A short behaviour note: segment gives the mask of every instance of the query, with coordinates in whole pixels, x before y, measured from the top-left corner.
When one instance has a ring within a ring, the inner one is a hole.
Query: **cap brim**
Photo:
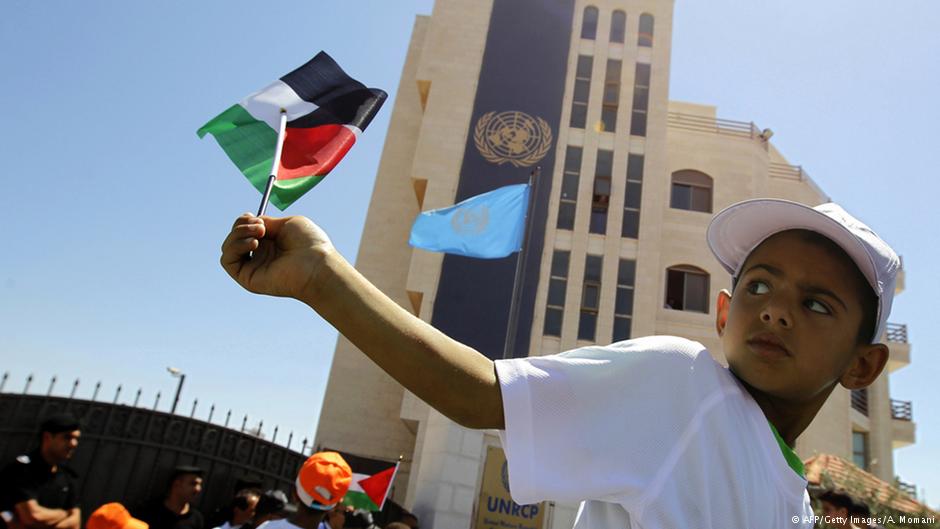
[[[707,230],[707,243],[722,266],[735,278],[739,276],[745,259],[758,245],[772,235],[786,230],[803,229],[819,233],[833,241],[844,250],[856,264],[880,298],[881,288],[876,278],[876,268],[862,242],[843,225],[823,213],[803,204],[780,199],[756,199],[737,203],[721,211],[714,217]]]

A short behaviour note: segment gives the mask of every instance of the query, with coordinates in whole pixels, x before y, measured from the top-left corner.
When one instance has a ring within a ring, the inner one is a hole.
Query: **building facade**
[[[713,214],[733,203],[754,197],[778,197],[814,205],[830,200],[800,167],[793,165],[769,142],[772,133],[751,123],[719,119],[714,107],[668,100],[673,2],[666,0],[437,0],[432,14],[416,20],[367,217],[356,267],[389,296],[419,317],[492,358],[551,354],[581,346],[655,334],[672,334],[698,340],[724,363],[715,329],[716,296],[731,280],[705,246],[705,230]],[[404,456],[394,497],[435,528],[468,528],[478,507],[486,447],[500,443],[495,432],[470,431],[455,425],[399,386],[343,337],[339,337],[315,444],[389,462]],[[470,196],[505,185],[526,181],[535,165],[540,167],[528,256],[522,267],[518,324],[514,337],[507,326],[516,258],[485,261],[413,250],[407,243],[410,227],[418,212],[448,206]],[[802,457],[825,452],[853,460],[888,482],[894,479],[892,449],[915,442],[909,404],[890,400],[889,373],[911,362],[904,325],[891,324],[886,339],[891,351],[889,368],[868,391],[850,393],[839,386],[795,448]],[[575,505],[552,505],[546,511],[542,526],[571,527]]]

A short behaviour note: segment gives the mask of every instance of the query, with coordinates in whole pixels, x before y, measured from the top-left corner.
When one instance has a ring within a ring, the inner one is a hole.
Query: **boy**
[[[344,513],[345,509],[340,503],[347,492],[352,480],[352,472],[347,462],[337,452],[319,452],[310,456],[299,469],[294,485],[294,497],[299,503],[296,510],[286,518],[270,520],[258,526],[258,529],[321,529],[328,518],[332,518],[334,523],[340,516],[333,513]],[[337,526],[342,528],[342,522]]]
[[[494,361],[446,336],[398,306],[369,283],[335,251],[325,233],[305,218],[239,217],[222,247],[222,265],[233,278],[251,292],[293,297],[310,305],[395,379],[434,408],[465,427],[499,429],[509,464],[510,489],[518,504],[545,500],[584,501],[577,517],[576,527],[715,528],[811,527],[813,519],[801,463],[790,447],[812,420],[837,383],[852,390],[872,384],[885,366],[889,350],[878,342],[891,307],[899,258],[877,235],[833,203],[812,208],[785,200],[765,199],[737,203],[718,214],[708,228],[709,247],[733,278],[733,293],[723,290],[718,294],[716,326],[730,368],[719,366],[701,344],[674,337],[652,336],[606,346],[590,346],[554,356]]]

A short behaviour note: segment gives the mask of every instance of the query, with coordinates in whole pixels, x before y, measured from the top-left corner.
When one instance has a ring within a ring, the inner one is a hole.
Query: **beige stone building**
[[[751,123],[717,118],[715,107],[668,100],[673,2],[666,0],[546,0],[570,17],[570,30],[560,48],[568,50],[555,111],[559,113],[544,173],[551,184],[538,199],[545,213],[535,227],[544,238],[532,268],[535,272],[524,341],[529,355],[551,354],[584,345],[654,334],[675,334],[702,342],[717,356],[722,351],[714,329],[716,294],[731,281],[706,247],[705,230],[712,214],[735,202],[756,197],[778,197],[814,205],[830,200],[801,167],[792,164],[769,141],[772,133]],[[407,246],[411,223],[420,211],[448,206],[458,200],[465,157],[480,157],[483,151],[473,147],[488,60],[494,60],[494,32],[516,27],[500,19],[503,0],[437,0],[432,14],[416,20],[369,209],[356,267],[385,293],[426,321],[433,321],[438,297],[446,257]],[[484,447],[499,443],[495,433],[465,430],[451,423],[395,383],[342,336],[337,345],[315,444],[374,459],[393,461],[404,455],[394,498],[422,517],[422,527],[469,528],[478,503]],[[799,438],[796,449],[803,458],[826,452],[853,461],[888,482],[894,479],[893,450],[914,443],[915,431],[908,404],[890,398],[889,374],[911,362],[904,324],[890,324],[885,340],[890,346],[890,367],[869,390],[852,394],[839,386],[808,430]],[[571,527],[575,506],[554,504],[547,512],[544,527]],[[905,287],[902,273],[897,292]]]

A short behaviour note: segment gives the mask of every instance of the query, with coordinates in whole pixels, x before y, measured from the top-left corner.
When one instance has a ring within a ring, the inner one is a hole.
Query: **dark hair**
[[[240,490],[232,500],[232,507],[243,511],[248,510],[250,506],[248,498],[251,496],[256,496],[260,499],[261,493],[260,489],[249,488]]]
[[[795,232],[803,242],[817,245],[845,264],[853,271],[852,278],[861,302],[862,318],[856,338],[856,344],[871,344],[878,338],[874,337],[877,321],[878,297],[856,264],[844,249],[827,237],[817,232],[801,229],[794,229],[780,232],[769,237],[754,248],[745,260],[745,265],[750,257],[761,246],[773,237],[782,233]],[[736,276],[732,281],[732,293],[736,289],[738,281]],[[744,270],[743,264],[740,269]]]
[[[51,415],[45,418],[41,423],[39,432],[41,436],[44,433],[56,434],[64,432],[71,432],[80,429],[81,425],[80,421],[72,414],[65,412]]]

